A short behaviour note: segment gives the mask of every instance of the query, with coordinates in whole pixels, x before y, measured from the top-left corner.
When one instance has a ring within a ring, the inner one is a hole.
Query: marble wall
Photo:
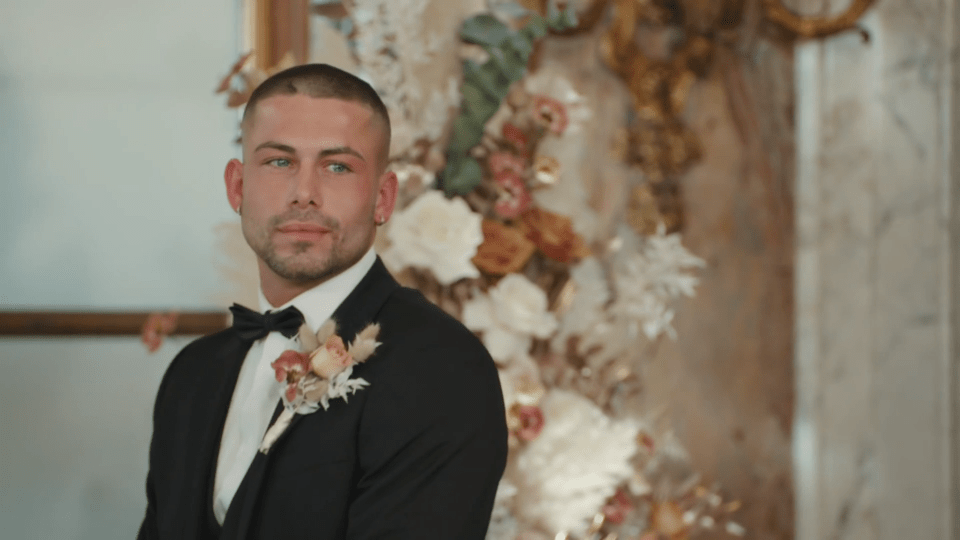
[[[956,64],[957,4],[946,0],[880,0],[862,22],[868,41],[855,32],[799,47],[796,56],[798,142],[796,303],[797,323],[795,366],[797,381],[797,414],[793,425],[798,539],[960,538],[957,418],[958,412],[957,310],[958,302],[956,154],[958,147]],[[803,8],[809,12],[842,10],[849,2],[809,0]]]

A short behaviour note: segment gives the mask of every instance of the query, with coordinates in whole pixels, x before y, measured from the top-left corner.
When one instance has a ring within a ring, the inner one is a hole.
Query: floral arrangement
[[[497,496],[487,540],[623,539],[685,538],[720,530],[739,537],[746,532],[732,519],[740,503],[724,501],[717,488],[703,487],[685,452],[665,426],[639,413],[632,401],[640,389],[639,364],[657,340],[677,337],[672,325],[676,300],[694,295],[701,260],[685,249],[673,223],[654,208],[637,227],[629,214],[610,232],[601,227],[578,174],[584,161],[597,158],[579,152],[593,113],[589,102],[563,73],[530,63],[541,40],[551,32],[562,33],[578,24],[572,9],[558,10],[551,1],[545,16],[506,2],[488,2],[492,11],[471,16],[460,26],[462,80],[453,99],[447,89],[419,88],[415,69],[439,49],[436,35],[422,35],[422,18],[397,12],[383,0],[358,0],[343,5],[350,23],[336,19],[337,28],[349,27],[356,64],[382,95],[403,137],[393,140],[391,165],[402,185],[397,210],[380,232],[377,247],[385,263],[403,284],[415,287],[482,338],[498,367],[510,432],[508,465]],[[327,405],[323,398],[343,397],[362,388],[367,381],[349,379],[352,364],[364,357],[353,345],[347,349],[328,328],[311,354],[291,353],[276,362],[278,380],[286,381],[284,415]],[[447,105],[458,104],[460,109],[433,107],[428,117],[416,112],[432,95]],[[316,370],[312,360],[322,357],[323,366],[344,366],[338,374]],[[418,0],[409,10],[422,14],[426,4]]]
[[[311,414],[322,408],[327,411],[331,399],[341,398],[347,400],[348,396],[370,384],[362,378],[351,378],[354,365],[366,361],[375,351],[380,344],[376,339],[380,329],[379,324],[370,324],[359,333],[347,348],[342,338],[336,334],[336,322],[329,318],[314,334],[305,323],[301,328],[299,334],[301,346],[308,352],[285,350],[271,365],[275,371],[277,381],[286,384],[281,394],[284,410],[265,434],[259,451],[268,453],[273,444],[289,425],[295,414]]]

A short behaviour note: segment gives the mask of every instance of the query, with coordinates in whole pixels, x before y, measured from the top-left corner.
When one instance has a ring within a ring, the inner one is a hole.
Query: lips
[[[316,224],[308,223],[290,223],[277,228],[281,232],[316,232],[320,233],[325,232],[329,232],[329,229]]]
[[[288,223],[277,228],[279,233],[295,237],[301,239],[315,239],[324,234],[331,232],[330,229],[314,223]]]

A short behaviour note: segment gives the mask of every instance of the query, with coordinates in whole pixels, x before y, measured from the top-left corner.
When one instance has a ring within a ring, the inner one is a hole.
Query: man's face
[[[301,94],[272,96],[259,102],[246,124],[243,139],[243,163],[233,159],[227,166],[225,177],[230,204],[241,211],[242,229],[247,242],[258,256],[262,283],[266,285],[270,281],[299,285],[323,281],[341,272],[359,260],[373,243],[377,221],[385,221],[392,211],[396,192],[396,176],[381,173],[386,138],[383,121],[363,104],[331,98],[315,98]]]

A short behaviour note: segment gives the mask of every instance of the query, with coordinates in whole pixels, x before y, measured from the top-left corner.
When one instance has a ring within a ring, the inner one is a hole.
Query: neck
[[[263,260],[258,259],[261,291],[270,305],[276,308],[282,306],[301,294],[338,276],[352,268],[369,252],[369,247],[357,258],[342,266],[338,266],[326,274],[314,280],[304,281],[296,281],[280,276],[267,266]]]
[[[261,288],[267,301],[275,308],[283,305],[304,292],[313,288],[327,280],[319,280],[307,282],[292,282],[271,276],[273,279],[268,278],[261,273]]]

